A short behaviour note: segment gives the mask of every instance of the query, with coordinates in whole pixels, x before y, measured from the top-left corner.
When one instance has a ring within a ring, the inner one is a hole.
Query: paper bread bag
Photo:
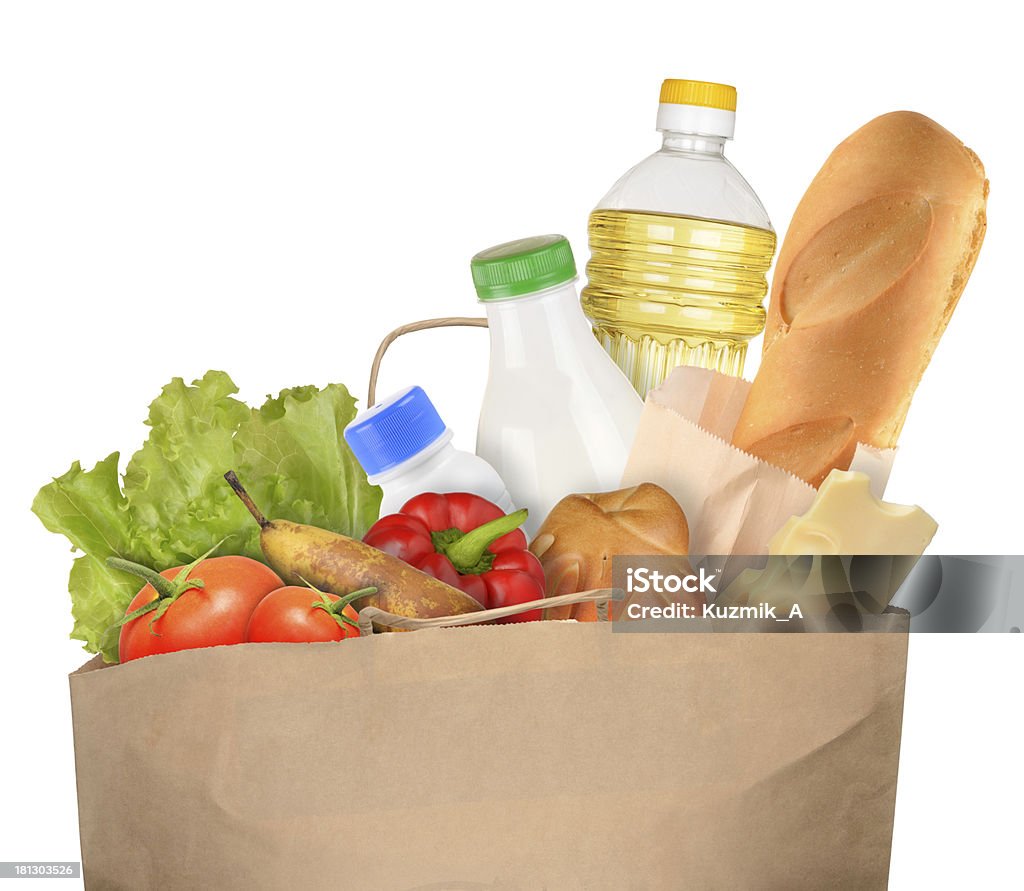
[[[703,369],[683,366],[675,369],[660,387],[649,392],[621,483],[625,487],[651,481],[671,493],[683,509],[690,525],[692,555],[766,555],[770,539],[791,516],[803,514],[812,504],[817,490],[802,480],[733,446],[730,440],[751,386],[746,380]],[[859,444],[850,469],[868,473],[875,496],[882,497],[896,451]]]

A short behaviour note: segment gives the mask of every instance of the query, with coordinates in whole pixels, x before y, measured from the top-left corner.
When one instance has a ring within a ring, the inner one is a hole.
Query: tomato
[[[246,632],[246,640],[250,642],[303,642],[336,641],[359,636],[358,626],[345,621],[357,622],[357,613],[347,599],[331,594],[318,592],[308,587],[286,586],[271,592],[262,599],[251,615]]]
[[[125,662],[145,656],[194,648],[244,642],[246,627],[253,610],[267,594],[283,585],[282,580],[269,568],[256,560],[239,556],[223,556],[201,560],[187,576],[187,580],[201,579],[204,587],[187,587],[171,602],[162,616],[153,622],[154,612],[146,613],[121,625],[119,643],[120,662]],[[126,611],[127,616],[159,596],[153,586],[147,582],[132,600]],[[161,576],[172,582],[183,567],[176,567],[160,572]]]

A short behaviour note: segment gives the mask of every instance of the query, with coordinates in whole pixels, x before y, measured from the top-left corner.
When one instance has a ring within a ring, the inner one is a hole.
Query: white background
[[[659,146],[654,121],[659,83],[667,76],[725,81],[739,86],[737,137],[726,152],[761,196],[781,235],[807,183],[836,143],[875,115],[902,107],[928,113],[978,151],[992,180],[988,236],[975,272],[912,405],[887,497],[921,504],[939,520],[934,552],[1021,553],[1021,386],[1024,163],[1020,118],[1020,41],[1006,4],[534,3],[497,4],[123,3],[6,2],[0,17],[0,292],[4,311],[1,389],[4,583],[0,598],[3,755],[0,759],[0,860],[79,859],[67,679],[86,656],[66,637],[71,625],[65,586],[71,558],[64,540],[46,533],[28,509],[35,490],[78,458],[90,465],[116,448],[129,455],[143,440],[146,406],[169,378],[227,369],[250,402],[285,386],[342,381],[362,398],[373,351],[385,332],[414,318],[478,312],[467,269],[473,252],[509,238],[554,231],[568,235],[583,266],[587,212],[621,172]],[[1021,636],[912,639],[891,880],[893,889],[1021,887]],[[415,335],[394,346],[381,375],[383,393],[415,381],[427,387],[463,447],[471,448],[486,369],[486,333],[460,330]]]

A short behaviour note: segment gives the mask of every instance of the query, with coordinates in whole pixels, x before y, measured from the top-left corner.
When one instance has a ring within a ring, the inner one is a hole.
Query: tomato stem
[[[173,602],[184,592],[191,589],[202,589],[205,585],[204,580],[188,578],[192,571],[204,560],[216,551],[225,539],[222,539],[205,553],[181,568],[173,580],[168,579],[148,566],[121,558],[109,557],[105,563],[110,568],[137,576],[152,586],[157,593],[157,597],[141,607],[126,615],[111,628],[117,628],[156,609],[156,614],[149,623],[151,633],[160,636],[153,627],[154,623],[161,618]]]
[[[300,576],[301,580],[321,598],[312,602],[311,608],[325,610],[344,630],[345,624],[358,628],[358,624],[341,612],[355,600],[377,593],[378,588],[374,586],[365,587],[340,597],[335,601],[331,601],[325,592],[318,589],[305,579]]]
[[[378,588],[374,586],[370,586],[352,592],[349,594],[341,597],[336,601],[331,604],[329,611],[335,614],[340,615],[343,609],[354,601],[373,594],[377,593]]]
[[[116,628],[157,609],[161,602],[160,598],[151,601],[139,608],[126,615],[111,627]]]
[[[149,567],[121,558],[111,557],[106,560],[107,566],[115,570],[125,572],[136,576],[144,580],[154,588],[161,599],[175,596],[176,590],[175,583]]]

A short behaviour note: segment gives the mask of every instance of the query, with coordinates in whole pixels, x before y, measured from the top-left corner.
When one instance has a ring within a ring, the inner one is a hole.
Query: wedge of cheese
[[[922,555],[937,530],[937,525],[931,516],[919,507],[886,503],[871,494],[868,475],[857,472],[832,470],[822,484],[810,509],[803,516],[792,517],[769,542],[769,552],[771,556],[799,555]]]

